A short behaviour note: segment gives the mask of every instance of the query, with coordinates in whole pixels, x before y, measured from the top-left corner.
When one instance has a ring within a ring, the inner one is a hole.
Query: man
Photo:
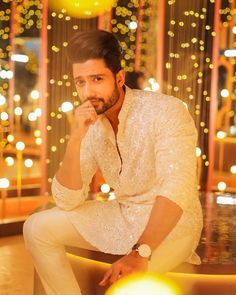
[[[181,100],[161,94],[130,89],[124,86],[125,74],[121,67],[121,50],[118,42],[112,34],[104,31],[80,32],[69,42],[68,55],[73,67],[73,76],[81,104],[75,111],[73,125],[63,162],[53,180],[52,191],[57,207],[31,216],[25,223],[24,232],[26,244],[33,257],[36,269],[41,279],[47,294],[82,294],[65,255],[64,244],[115,254],[120,254],[124,256],[113,264],[100,282],[101,286],[113,283],[120,278],[133,272],[151,270],[159,273],[169,271],[182,262],[199,263],[199,258],[194,252],[199,240],[202,224],[201,206],[198,199],[196,177],[196,159],[195,155],[196,131],[192,119]],[[115,190],[116,200],[102,202],[92,200],[86,201],[89,189],[89,185],[98,166],[106,181]]]

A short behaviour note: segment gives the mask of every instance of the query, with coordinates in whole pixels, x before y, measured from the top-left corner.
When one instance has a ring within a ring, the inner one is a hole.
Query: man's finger
[[[102,280],[103,281],[100,281],[99,285],[101,286],[105,286],[107,284],[112,273],[112,268],[110,268],[105,274]]]
[[[114,270],[113,271],[110,277],[110,281],[109,279],[110,284],[112,284],[120,278],[120,268],[116,267],[112,269]]]

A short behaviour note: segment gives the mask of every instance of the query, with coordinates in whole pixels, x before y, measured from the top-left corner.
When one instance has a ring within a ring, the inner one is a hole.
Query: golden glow
[[[224,139],[226,136],[227,135],[226,132],[222,131],[218,131],[217,134],[217,138],[222,139]]]
[[[87,1],[81,0],[69,0],[65,1],[61,0],[49,0],[49,6],[57,12],[62,12],[71,16],[79,18],[88,18],[95,17],[105,12],[106,12],[110,11],[112,7],[116,2],[115,0],[85,0]],[[54,16],[55,18],[56,14],[54,11]],[[62,14],[61,19],[63,16],[63,14],[61,13]]]
[[[13,166],[14,164],[14,158],[12,157],[7,157],[6,156],[5,161],[8,167],[9,166]]]
[[[41,131],[37,129],[34,131],[34,136],[36,137],[40,137],[41,135]]]
[[[2,188],[8,188],[10,184],[9,180],[6,178],[0,178],[0,188],[4,189]]]
[[[33,166],[33,162],[32,159],[26,159],[24,162],[25,167],[30,168]]]
[[[41,145],[42,143],[42,138],[38,137],[35,139],[35,143],[38,145]]]
[[[198,147],[196,147],[196,156],[199,157],[201,156],[201,149]]]
[[[14,136],[10,134],[7,136],[8,143],[9,142],[13,142],[14,140]]]
[[[14,111],[14,113],[17,117],[18,116],[22,115],[23,111],[21,107],[16,107]]]
[[[19,151],[23,151],[25,148],[25,144],[21,141],[20,141],[16,143],[16,149]]]
[[[30,95],[32,96],[30,97],[34,100],[35,100],[39,99],[40,95],[38,90],[33,90]]]
[[[3,121],[7,121],[9,117],[7,113],[6,112],[2,112],[0,116],[1,120]]]
[[[108,193],[110,190],[110,186],[107,184],[102,184],[101,187],[101,192],[106,193]]]
[[[176,283],[170,279],[165,276],[156,275],[147,273],[138,273],[131,275],[119,280],[108,289],[105,295],[138,295],[151,294],[164,295],[180,295],[181,293],[180,289]]]
[[[70,102],[66,102],[68,101],[64,102],[63,102],[61,106],[62,113],[63,112],[68,112],[73,110],[73,104]]]
[[[230,171],[232,174],[236,174],[236,165],[232,165],[234,166],[231,166]]]
[[[6,102],[6,98],[4,96],[0,94],[0,106],[3,106]]]
[[[225,182],[222,181],[218,183],[217,186],[218,190],[221,191],[225,191],[225,190],[227,186]]]

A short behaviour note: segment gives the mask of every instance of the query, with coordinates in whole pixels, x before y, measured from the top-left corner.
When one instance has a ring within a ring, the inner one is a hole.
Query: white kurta
[[[65,213],[78,231],[88,242],[103,252],[114,254],[126,254],[137,241],[144,230],[149,218],[156,196],[161,195],[177,203],[183,210],[183,215],[173,230],[167,236],[166,240],[175,240],[191,234],[195,237],[192,247],[192,255],[188,258],[188,262],[199,263],[194,252],[199,240],[202,227],[202,213],[197,189],[196,160],[195,152],[197,133],[192,119],[182,101],[173,97],[156,93],[130,89],[126,87],[126,93],[123,105],[119,114],[119,125],[116,139],[112,128],[108,120],[104,115],[100,115],[96,123],[90,127],[81,145],[81,171],[83,186],[81,190],[70,190],[59,184],[54,176],[52,186],[52,193],[58,207],[65,210]],[[89,189],[89,185],[98,166],[106,181],[115,190],[116,200],[103,202],[92,200],[86,201]]]

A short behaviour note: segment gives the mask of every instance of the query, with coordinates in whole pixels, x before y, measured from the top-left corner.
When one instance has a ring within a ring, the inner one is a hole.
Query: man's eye
[[[77,80],[76,83],[77,86],[82,86],[84,83],[85,82],[81,80]]]
[[[95,80],[97,82],[102,81],[100,80],[104,80],[100,77],[95,77],[94,81]]]

